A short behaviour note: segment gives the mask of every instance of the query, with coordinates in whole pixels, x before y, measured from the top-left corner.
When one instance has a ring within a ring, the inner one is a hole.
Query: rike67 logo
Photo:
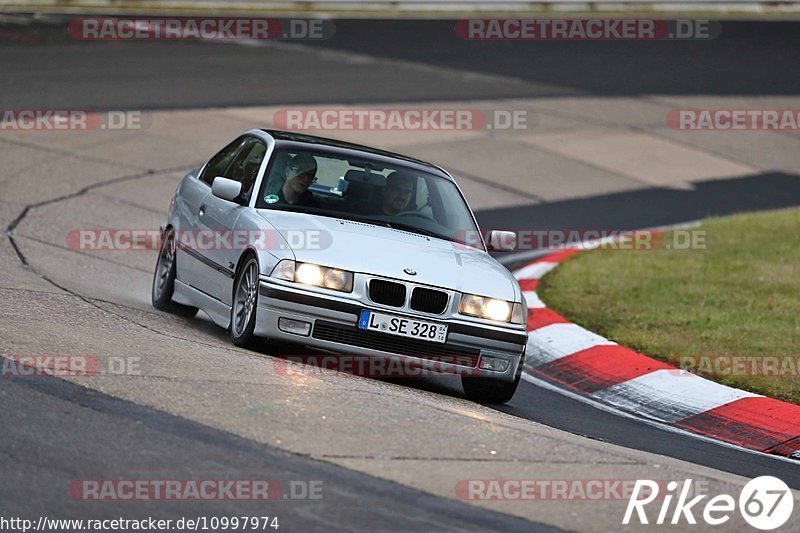
[[[645,507],[658,499],[661,505],[654,523],[660,525],[667,523],[678,524],[683,520],[693,525],[698,523],[695,513],[699,515],[706,524],[716,526],[724,524],[730,520],[737,506],[737,502],[733,496],[725,494],[715,496],[702,503],[709,495],[696,495],[692,496],[692,480],[687,478],[679,488],[679,482],[671,481],[666,486],[666,494],[659,494],[664,485],[651,480],[637,480],[630,498],[622,521],[623,525],[629,525],[634,514],[641,525],[650,523]],[[738,511],[747,523],[754,528],[765,531],[777,529],[788,521],[792,513],[794,505],[793,496],[788,486],[780,479],[770,476],[761,476],[750,481],[745,485],[738,497]]]

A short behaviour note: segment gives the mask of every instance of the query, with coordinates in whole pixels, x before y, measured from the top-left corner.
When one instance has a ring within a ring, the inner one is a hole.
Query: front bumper
[[[504,381],[513,381],[523,358],[528,334],[521,330],[479,326],[469,322],[415,315],[349,299],[302,289],[298,287],[261,279],[254,334],[259,336],[305,346],[316,352],[399,359],[406,363],[410,361],[421,368],[444,373],[474,374]],[[364,308],[448,324],[447,342],[443,344],[424,341],[375,332],[367,332],[357,328],[358,317]],[[279,318],[310,322],[312,331],[306,336],[281,331],[278,326]],[[507,369],[502,372],[479,369],[481,357],[490,357],[509,361]]]

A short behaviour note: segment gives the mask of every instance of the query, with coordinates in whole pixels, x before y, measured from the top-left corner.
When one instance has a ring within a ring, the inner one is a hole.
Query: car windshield
[[[306,212],[319,215],[350,219],[403,230],[474,246],[481,240],[474,238],[478,231],[468,207],[460,192],[450,180],[408,167],[388,165],[378,161],[319,151],[278,149],[273,156],[256,202],[256,208]]]

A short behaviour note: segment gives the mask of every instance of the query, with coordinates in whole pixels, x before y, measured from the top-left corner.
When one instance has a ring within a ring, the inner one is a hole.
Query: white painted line
[[[528,279],[539,279],[559,265],[557,262],[542,262],[534,263],[514,272],[514,276],[519,280]]]
[[[541,299],[540,299],[535,291],[523,291],[523,295],[525,298],[526,304],[528,309],[539,309],[547,307]]]
[[[604,402],[629,411],[667,423],[673,423],[697,414],[702,413],[742,398],[755,397],[759,395],[740,390],[716,383],[685,371],[661,369],[596,392],[593,396]]]
[[[660,422],[635,415],[602,403],[595,399],[581,395],[531,375],[523,371],[521,379],[533,385],[583,403],[598,410],[666,431],[738,451],[785,462],[797,466],[797,460],[782,456],[762,452],[722,441]]]
[[[589,331],[575,324],[567,323],[558,323],[549,325],[529,332],[526,356],[526,364],[535,367],[561,358],[597,345],[615,345],[616,343]]]

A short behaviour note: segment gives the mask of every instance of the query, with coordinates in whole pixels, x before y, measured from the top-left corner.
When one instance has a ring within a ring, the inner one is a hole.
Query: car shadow
[[[382,359],[383,363],[372,367],[376,372],[369,372],[368,356],[324,353],[298,345],[275,345],[265,340],[250,348],[261,354],[283,362],[283,366],[276,366],[276,372],[289,376],[343,377],[345,378],[354,377],[372,380],[463,399],[465,395],[461,383],[461,376],[456,374],[444,374],[438,375],[423,370],[419,367],[407,364],[399,365],[387,364],[388,359]],[[361,360],[362,371],[357,370]]]
[[[267,339],[261,338],[247,348],[251,352],[274,359],[276,363],[281,360],[284,365],[275,365],[276,371],[290,377],[294,375],[333,376],[337,373],[352,377],[359,377],[412,388],[419,390],[464,399],[465,395],[461,386],[461,377],[457,375],[432,375],[428,374],[424,377],[418,377],[417,373],[410,376],[396,375],[388,376],[378,375],[361,375],[356,372],[347,372],[347,363],[337,366],[336,371],[331,368],[330,362],[330,357],[350,357],[319,352],[299,344],[275,343]],[[226,344],[231,344],[229,333],[215,323],[201,310],[196,317],[185,319],[194,328]],[[303,364],[297,362],[302,358]]]

